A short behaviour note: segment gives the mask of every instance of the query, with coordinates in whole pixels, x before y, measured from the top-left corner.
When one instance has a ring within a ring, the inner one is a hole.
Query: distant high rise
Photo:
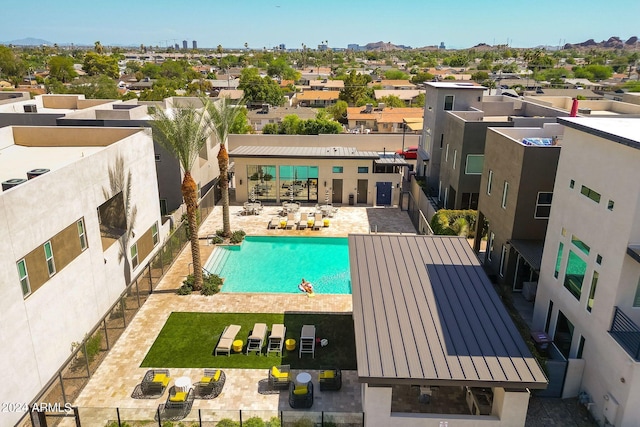
[[[192,41],[192,46],[193,50],[197,50],[197,41],[195,40]]]
[[[179,50],[179,45],[177,42],[174,46],[175,50]]]
[[[184,50],[188,49],[188,44],[187,40],[183,40],[182,45],[183,43],[183,48]]]
[[[439,46],[439,49],[446,49],[444,42],[441,42]]]
[[[286,48],[285,44],[280,44],[279,46],[279,50],[283,51],[287,49]]]

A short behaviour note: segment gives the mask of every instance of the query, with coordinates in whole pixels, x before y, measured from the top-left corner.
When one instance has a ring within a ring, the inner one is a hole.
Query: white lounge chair
[[[268,229],[275,229],[279,227],[281,218],[278,216],[273,216],[268,224]]]
[[[316,213],[315,216],[314,221],[313,230],[318,230],[323,227],[323,217],[321,213]]]
[[[289,229],[293,229],[296,225],[295,215],[293,213],[289,213],[287,217],[287,221],[286,228]]]
[[[282,351],[285,339],[286,327],[282,324],[273,324],[271,332],[268,343],[267,351],[267,355],[272,352],[282,355]]]
[[[262,347],[267,333],[267,325],[264,323],[255,323],[251,335],[248,336],[247,343],[246,354],[248,355],[250,351],[255,351],[261,354]]]
[[[225,328],[219,340],[214,352],[214,355],[218,356],[218,353],[225,353],[229,356],[232,349],[233,343],[237,334],[242,327],[238,325],[229,325],[225,327]]]
[[[300,216],[300,218],[298,222],[298,229],[306,229],[308,224],[308,214],[306,213],[301,213]]]

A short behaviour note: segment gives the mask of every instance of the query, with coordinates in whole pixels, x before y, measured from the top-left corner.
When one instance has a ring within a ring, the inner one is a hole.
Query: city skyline
[[[446,3],[431,4],[405,0],[390,4],[379,0],[369,0],[366,5],[330,0],[320,3],[307,1],[271,0],[264,2],[241,0],[232,4],[213,4],[204,0],[192,0],[187,6],[164,0],[141,0],[134,2],[93,3],[81,8],[69,0],[59,0],[52,9],[50,2],[35,0],[30,3],[30,10],[36,12],[22,19],[5,20],[0,31],[0,41],[5,42],[32,37],[59,44],[92,45],[96,40],[107,46],[153,46],[166,47],[196,40],[201,48],[214,48],[219,45],[228,48],[242,48],[246,42],[251,49],[271,48],[284,43],[288,49],[300,48],[303,44],[313,49],[326,40],[330,47],[346,48],[348,44],[364,44],[381,41],[415,48],[437,45],[444,41],[447,48],[464,49],[480,44],[507,44],[513,47],[555,46],[593,39],[598,42],[615,35],[625,40],[638,34],[637,17],[640,13],[640,3],[635,0],[620,0],[615,7],[603,10],[595,0],[584,0],[578,9],[573,5],[547,0],[528,5],[500,0],[493,0],[490,7],[470,0],[459,0],[453,9]],[[24,15],[24,2],[8,0],[3,5],[4,16]]]

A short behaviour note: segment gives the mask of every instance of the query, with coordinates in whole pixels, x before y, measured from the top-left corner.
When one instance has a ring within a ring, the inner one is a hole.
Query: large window
[[[304,202],[318,202],[318,166],[287,166],[283,165],[279,166],[280,182],[280,200],[290,200]]]
[[[493,171],[491,170],[490,169],[488,173],[487,188],[487,194],[490,195],[491,195],[492,184],[493,176]]]
[[[506,209],[507,203],[508,189],[509,185],[507,181],[504,181],[503,192],[502,197],[502,201],[501,205],[503,209]]]
[[[637,286],[635,295],[633,303],[633,307],[640,307],[640,278],[637,285]]]
[[[54,257],[53,258],[53,253],[50,240],[44,244],[44,250],[49,276],[50,277],[54,275],[56,273]]]
[[[23,258],[22,260],[18,261],[17,265],[19,276],[20,281],[23,294],[24,297],[28,296],[31,292],[30,284],[27,269],[26,262]]]
[[[445,111],[449,111],[453,110],[454,104],[454,95],[445,95],[444,100],[444,109]]]
[[[574,235],[572,235],[571,240],[572,244],[582,251],[585,255],[589,255],[590,251],[590,246],[587,245],[581,240]]]
[[[552,192],[539,192],[537,196],[535,214],[534,218],[539,219],[548,219],[549,217],[551,206],[553,194]]]
[[[470,154],[467,156],[465,170],[465,174],[470,175],[481,175],[483,169],[484,155]]]
[[[576,297],[576,299],[580,300],[583,283],[587,267],[587,263],[571,249],[569,252],[564,282],[564,286],[568,289],[570,293]]]
[[[557,254],[556,264],[554,272],[554,278],[558,278],[561,265],[563,252],[563,248],[564,244],[560,241]]]
[[[582,194],[589,198],[599,204],[601,197],[600,193],[596,192],[593,190],[583,185],[581,188],[581,194]]]
[[[277,197],[276,166],[274,165],[247,165],[248,197],[250,199],[265,201],[275,201]]]

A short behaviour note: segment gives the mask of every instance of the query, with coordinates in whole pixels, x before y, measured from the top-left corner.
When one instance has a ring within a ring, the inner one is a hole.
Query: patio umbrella
[[[256,199],[255,192],[255,187],[252,187],[251,190],[250,194],[250,198],[252,202],[253,203],[254,203]]]
[[[325,204],[328,204],[329,202],[329,190],[327,189],[325,189]]]
[[[292,186],[294,185],[290,186],[289,190],[290,194],[290,202],[292,202],[293,204],[294,198],[294,186]]]
[[[574,97],[573,101],[570,114],[570,117],[575,117],[577,116],[578,108],[578,99]]]

